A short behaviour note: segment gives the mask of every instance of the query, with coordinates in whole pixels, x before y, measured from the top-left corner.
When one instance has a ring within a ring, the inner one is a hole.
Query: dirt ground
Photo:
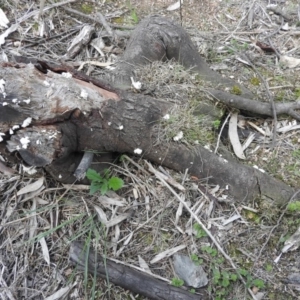
[[[146,162],[136,157],[121,157],[111,167],[111,174],[124,180],[125,186],[116,193],[108,193],[106,201],[99,193],[89,195],[89,186],[63,185],[55,181],[41,169],[29,170],[21,164],[10,166],[18,172],[11,176],[0,175],[0,299],[147,299],[129,291],[75,269],[70,263],[68,256],[69,246],[72,241],[79,239],[91,244],[102,254],[130,266],[140,266],[141,257],[153,273],[173,282],[177,276],[173,267],[172,257],[165,257],[152,265],[150,261],[160,253],[180,245],[186,246],[179,252],[190,256],[195,263],[201,264],[208,277],[208,285],[198,290],[189,288],[192,292],[205,291],[210,299],[300,299],[300,275],[299,236],[294,234],[300,226],[300,206],[296,202],[294,206],[277,207],[267,199],[254,199],[249,203],[244,203],[242,199],[228,199],[225,192],[216,186],[207,186],[204,179],[194,178],[187,173],[181,174],[155,166],[159,170],[171,177],[185,188],[185,192],[177,192],[177,197],[148,170]],[[189,33],[200,52],[214,69],[246,86],[262,101],[268,101],[267,89],[276,102],[297,101],[300,96],[300,82],[299,67],[290,68],[278,59],[285,54],[300,60],[300,7],[297,1],[247,0],[184,0],[181,9],[166,10],[177,1],[150,1],[146,0],[108,1],[75,1],[48,9],[43,15],[44,35],[40,36],[42,22],[37,18],[38,13],[21,21],[18,29],[9,35],[2,47],[2,60],[11,60],[14,54],[54,61],[62,59],[71,43],[84,23],[95,25],[98,33],[104,29],[90,18],[100,11],[109,23],[126,34],[145,16],[155,13],[171,18],[182,25]],[[247,158],[243,163],[255,166],[296,188],[300,188],[300,139],[298,122],[290,118],[280,117],[277,126],[282,129],[278,134],[276,146],[271,148],[271,138],[265,135],[254,140],[245,152]],[[3,0],[0,6],[12,24],[32,12],[39,11],[39,1]],[[69,62],[82,62],[93,59],[104,62],[123,51],[127,38],[123,38],[113,44],[108,36],[103,41],[109,46],[114,45],[114,51],[109,51],[102,57],[88,45]],[[178,197],[185,199],[233,262],[237,269],[219,252],[214,244],[180,204]],[[112,226],[103,226],[103,219],[114,220],[119,214],[129,210],[133,213],[131,217]],[[260,130],[272,132],[273,119],[250,119]],[[146,80],[159,80],[164,91],[170,88],[172,81],[164,82],[167,76],[162,70],[161,77],[157,75],[140,77]],[[254,70],[245,63],[244,55],[251,59],[258,69]],[[277,51],[268,54],[257,42],[263,43]],[[88,66],[84,71],[97,75],[97,66]],[[281,253],[286,241],[294,244],[286,253]],[[203,185],[217,200],[217,204],[201,189]],[[215,134],[212,144],[206,146],[214,149],[219,132],[211,131]],[[56,1],[46,1],[45,7],[61,3]],[[82,15],[67,11],[63,7],[72,8]],[[224,145],[232,152],[230,144],[225,138]],[[119,201],[123,206],[111,204],[112,200]],[[175,86],[184,79],[176,78]],[[155,73],[148,67],[146,74]],[[0,35],[5,29],[0,27]]]

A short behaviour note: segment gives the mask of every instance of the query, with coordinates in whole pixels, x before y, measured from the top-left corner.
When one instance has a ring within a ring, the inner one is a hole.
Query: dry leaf
[[[69,285],[60,289],[50,296],[48,296],[48,297],[44,299],[47,300],[54,300],[63,299],[66,294],[74,287],[76,283],[72,285]]]
[[[161,260],[167,257],[171,256],[177,252],[187,247],[185,246],[187,245],[181,245],[170,249],[168,249],[155,256],[150,262],[150,264],[152,264],[156,263]]]
[[[139,255],[138,256],[139,264],[140,268],[144,270],[149,273],[152,273],[148,265],[144,259]]]
[[[133,232],[131,232],[126,239],[123,244],[124,245],[128,245],[133,236]]]
[[[36,181],[33,183],[28,185],[21,189],[17,192],[17,196],[32,192],[39,190],[43,185],[44,179],[44,177],[42,177],[40,178]]]
[[[5,32],[0,35],[0,45],[4,44],[5,42],[5,38],[11,33],[17,30],[19,26],[19,24],[13,24],[13,25],[9,27],[11,28],[8,28]]]
[[[280,63],[289,68],[294,68],[299,66],[300,64],[300,59],[287,56],[281,56],[280,59]]]
[[[9,21],[6,16],[2,9],[0,7],[0,26],[3,27],[7,28],[8,26],[6,25],[10,22]]]
[[[118,243],[120,236],[120,229],[118,225],[116,225],[115,228],[115,235],[112,239],[111,241],[113,246],[113,250],[114,256],[116,256]]]
[[[99,219],[100,222],[104,224],[108,223],[107,222],[107,217],[104,211],[98,206],[94,205],[94,207],[98,215]]]
[[[120,215],[110,220],[105,224],[107,228],[114,226],[121,222],[129,217],[130,213],[126,213],[121,215]]]
[[[125,206],[126,204],[125,200],[124,199],[120,200],[111,198],[106,196],[101,196],[98,198],[100,203],[105,206],[111,206],[109,205],[120,206]]]
[[[250,145],[255,138],[255,133],[250,133],[246,140],[245,141],[242,146],[242,150],[245,151]]]
[[[47,263],[48,265],[49,267],[50,265],[50,257],[48,247],[46,243],[46,241],[44,237],[42,237],[39,241],[41,245],[42,249],[43,257]]]
[[[182,214],[183,209],[183,205],[180,201],[178,208],[176,212],[175,225],[177,225],[179,221],[179,219]],[[185,198],[184,194],[182,197]],[[182,200],[185,201],[185,199]]]
[[[169,6],[168,6],[167,10],[169,11],[173,11],[174,10],[179,9],[183,2],[183,0],[180,0],[175,3]]]
[[[7,167],[1,160],[0,162],[0,172],[7,176],[12,175],[15,173],[17,172],[11,168]]]
[[[300,226],[293,235],[285,241],[284,246],[283,250],[282,248],[282,253],[286,253],[288,251],[293,251],[297,249],[300,245]]]
[[[26,214],[30,217],[29,235],[29,239],[32,239],[35,235],[37,227],[38,229],[38,224],[36,216],[36,206],[37,202],[35,198],[33,198],[32,201],[31,209],[29,210],[31,211]]]
[[[229,129],[228,133],[230,141],[232,145],[234,152],[238,158],[242,159],[246,159],[246,158],[243,152],[243,149],[238,136],[237,125],[237,119],[238,115],[237,113],[233,113],[231,116],[229,123]]]

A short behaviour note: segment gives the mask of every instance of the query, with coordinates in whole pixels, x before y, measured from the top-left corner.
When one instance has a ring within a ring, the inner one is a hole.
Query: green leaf
[[[90,186],[90,194],[92,195],[101,189],[102,184],[96,181],[92,181],[91,185]]]
[[[253,280],[252,284],[258,288],[264,288],[265,286],[264,281],[260,279],[257,279]]]
[[[223,263],[224,262],[224,258],[220,257],[219,257],[217,258],[216,259],[216,264],[220,264],[219,265]]]
[[[101,175],[94,170],[92,169],[88,169],[86,173],[86,177],[90,180],[95,181],[101,181],[102,179]]]
[[[200,224],[196,223],[193,226],[193,227],[196,232],[196,237],[199,238],[207,236],[206,232],[204,230]]]
[[[174,286],[178,287],[183,286],[184,282],[182,279],[178,278],[172,278],[171,284]]]
[[[218,253],[216,249],[212,249],[211,253],[210,253],[212,257],[218,256],[217,255]]]
[[[100,191],[101,191],[101,195],[105,195],[107,193],[108,189],[108,183],[105,179],[105,181],[102,182],[104,183],[102,183]]]
[[[115,191],[116,191],[123,187],[124,185],[124,181],[121,179],[117,177],[111,177],[108,181],[108,185],[109,189],[111,189]]]
[[[289,203],[288,206],[288,210],[291,211],[300,211],[300,202],[298,201],[294,201],[296,202]]]
[[[271,264],[267,264],[265,269],[266,269],[267,272],[271,272],[273,270],[273,266]]]
[[[191,259],[193,262],[197,262],[199,259],[197,255],[195,254],[191,254]]]
[[[240,275],[244,276],[248,275],[248,271],[244,269],[239,269],[238,272]]]
[[[221,274],[219,270],[215,269],[213,271],[213,278],[215,283],[217,283],[221,278]]]
[[[229,279],[230,274],[228,272],[224,271],[221,272],[223,278],[225,279]]]
[[[222,281],[222,286],[225,287],[229,286],[230,283],[228,279],[227,278],[223,278]]]
[[[238,278],[237,274],[231,274],[230,279],[235,282],[237,279]]]

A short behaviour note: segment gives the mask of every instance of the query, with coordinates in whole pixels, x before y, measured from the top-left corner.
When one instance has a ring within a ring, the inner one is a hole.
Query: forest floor
[[[0,175],[0,297],[4,299],[147,299],[98,278],[80,272],[69,263],[69,242],[79,239],[91,244],[102,254],[123,264],[141,267],[142,260],[153,273],[171,281],[174,285],[181,285],[173,268],[172,256],[150,263],[157,255],[178,246],[184,247],[179,253],[187,254],[196,264],[201,264],[208,277],[208,285],[200,289],[206,291],[210,299],[253,299],[248,290],[258,299],[300,299],[300,250],[281,253],[287,240],[294,243],[290,250],[298,248],[299,238],[295,233],[300,225],[300,206],[298,202],[282,207],[276,206],[267,199],[256,199],[245,204],[242,199],[228,199],[225,192],[216,186],[207,186],[204,178],[199,179],[157,166],[153,166],[185,187],[185,192],[178,192],[177,197],[148,170],[147,162],[140,158],[120,156],[110,168],[110,174],[122,179],[126,185],[116,193],[111,192],[104,196],[89,193],[89,185],[61,185],[40,169],[34,170],[21,166],[10,166],[18,172],[12,176]],[[39,1],[3,0],[0,6],[12,25],[18,20],[19,26],[6,39],[2,47],[2,60],[11,61],[13,54],[53,61],[60,61],[84,24],[95,25],[97,37],[101,37],[102,26],[92,20],[99,11],[115,30],[122,30],[124,36],[113,42],[110,36],[103,36],[103,57],[90,45],[85,45],[72,61],[81,63],[93,60],[106,62],[121,54],[131,31],[142,18],[154,13],[173,19],[187,30],[202,55],[214,69],[246,86],[262,101],[268,101],[268,91],[276,102],[295,101],[300,98],[300,7],[297,1],[255,0],[184,0],[181,9],[167,10],[176,0],[83,1],[46,1],[45,7],[51,7],[39,17]],[[245,118],[240,125],[253,130],[253,123],[262,135],[252,142],[245,152],[247,159],[244,163],[257,167],[296,188],[300,188],[300,127],[297,121],[284,117],[278,118],[276,145],[271,147],[271,136],[274,119]],[[185,71],[170,63],[164,65],[157,63],[140,70],[140,79],[161,87],[159,98],[168,90],[174,94],[187,91],[174,90],[186,79],[192,86],[193,80]],[[234,263],[236,270],[216,249],[215,245],[181,205],[178,197],[186,200]],[[93,76],[99,67],[86,64],[83,70]],[[131,217],[117,222],[118,213],[131,210]],[[214,148],[219,132],[212,130],[213,137],[207,147]],[[251,68],[243,58],[245,54],[257,68]],[[203,191],[202,186],[218,200],[217,204]],[[230,144],[225,138],[224,145],[232,152]],[[103,219],[113,221],[104,226]],[[0,35],[6,30],[0,26]],[[244,282],[236,278],[241,275]],[[71,13],[66,7],[75,10]],[[198,291],[189,287],[193,293]]]

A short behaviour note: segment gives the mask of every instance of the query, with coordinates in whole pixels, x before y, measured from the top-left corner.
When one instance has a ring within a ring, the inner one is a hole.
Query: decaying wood
[[[153,16],[143,21],[134,31],[122,59],[117,64],[116,73],[107,75],[110,82],[90,78],[86,75],[64,66],[55,66],[40,62],[39,67],[42,73],[32,65],[2,63],[0,77],[6,80],[5,91],[8,96],[0,101],[9,104],[0,107],[0,132],[6,133],[2,146],[6,145],[10,152],[18,151],[25,162],[31,165],[44,167],[59,181],[70,183],[83,151],[89,150],[108,153],[113,152],[134,154],[137,148],[142,150],[142,157],[179,171],[189,170],[191,174],[201,178],[208,178],[209,183],[218,184],[223,188],[228,187],[229,194],[237,199],[249,200],[258,197],[266,197],[281,204],[287,201],[294,192],[292,188],[253,168],[240,164],[235,161],[228,161],[212,153],[200,146],[190,147],[177,142],[158,142],[157,126],[165,115],[171,111],[172,103],[121,90],[130,86],[130,78],[135,67],[161,58],[161,60],[175,58],[192,71],[200,73],[204,78],[228,86],[235,85],[232,81],[225,79],[211,70],[204,60],[200,57],[190,39],[182,28],[161,17]],[[16,125],[20,125],[29,118],[33,120],[28,127],[19,129],[11,136],[10,131]],[[230,95],[223,92],[215,91],[215,97],[220,98]],[[242,88],[244,98],[253,96],[246,89]],[[271,109],[266,106],[266,112],[262,111],[261,114],[267,114]],[[71,78],[65,76],[64,71],[70,72]],[[23,102],[22,99],[30,99],[30,103]],[[14,104],[13,99],[20,101],[18,105]],[[24,146],[23,140],[30,141]],[[246,109],[250,108],[246,102]],[[233,101],[237,98],[232,96]]]
[[[180,300],[197,300],[208,299],[208,295],[193,294],[190,292],[181,288],[175,287],[167,283],[148,274],[129,267],[125,265],[119,264],[109,259],[104,259],[102,255],[96,253],[91,249],[87,250],[83,243],[77,242],[72,242],[70,249],[70,261],[80,270],[85,271],[87,267],[88,272],[101,278],[105,279],[109,278],[110,282],[120,286],[133,292],[151,299],[158,300],[158,299],[165,300],[171,300],[175,299]]]
[[[83,156],[80,163],[76,169],[75,173],[74,171],[74,176],[79,180],[83,179],[85,176],[86,172],[90,166],[93,160],[94,154],[91,152],[85,151],[87,152],[84,152]]]

